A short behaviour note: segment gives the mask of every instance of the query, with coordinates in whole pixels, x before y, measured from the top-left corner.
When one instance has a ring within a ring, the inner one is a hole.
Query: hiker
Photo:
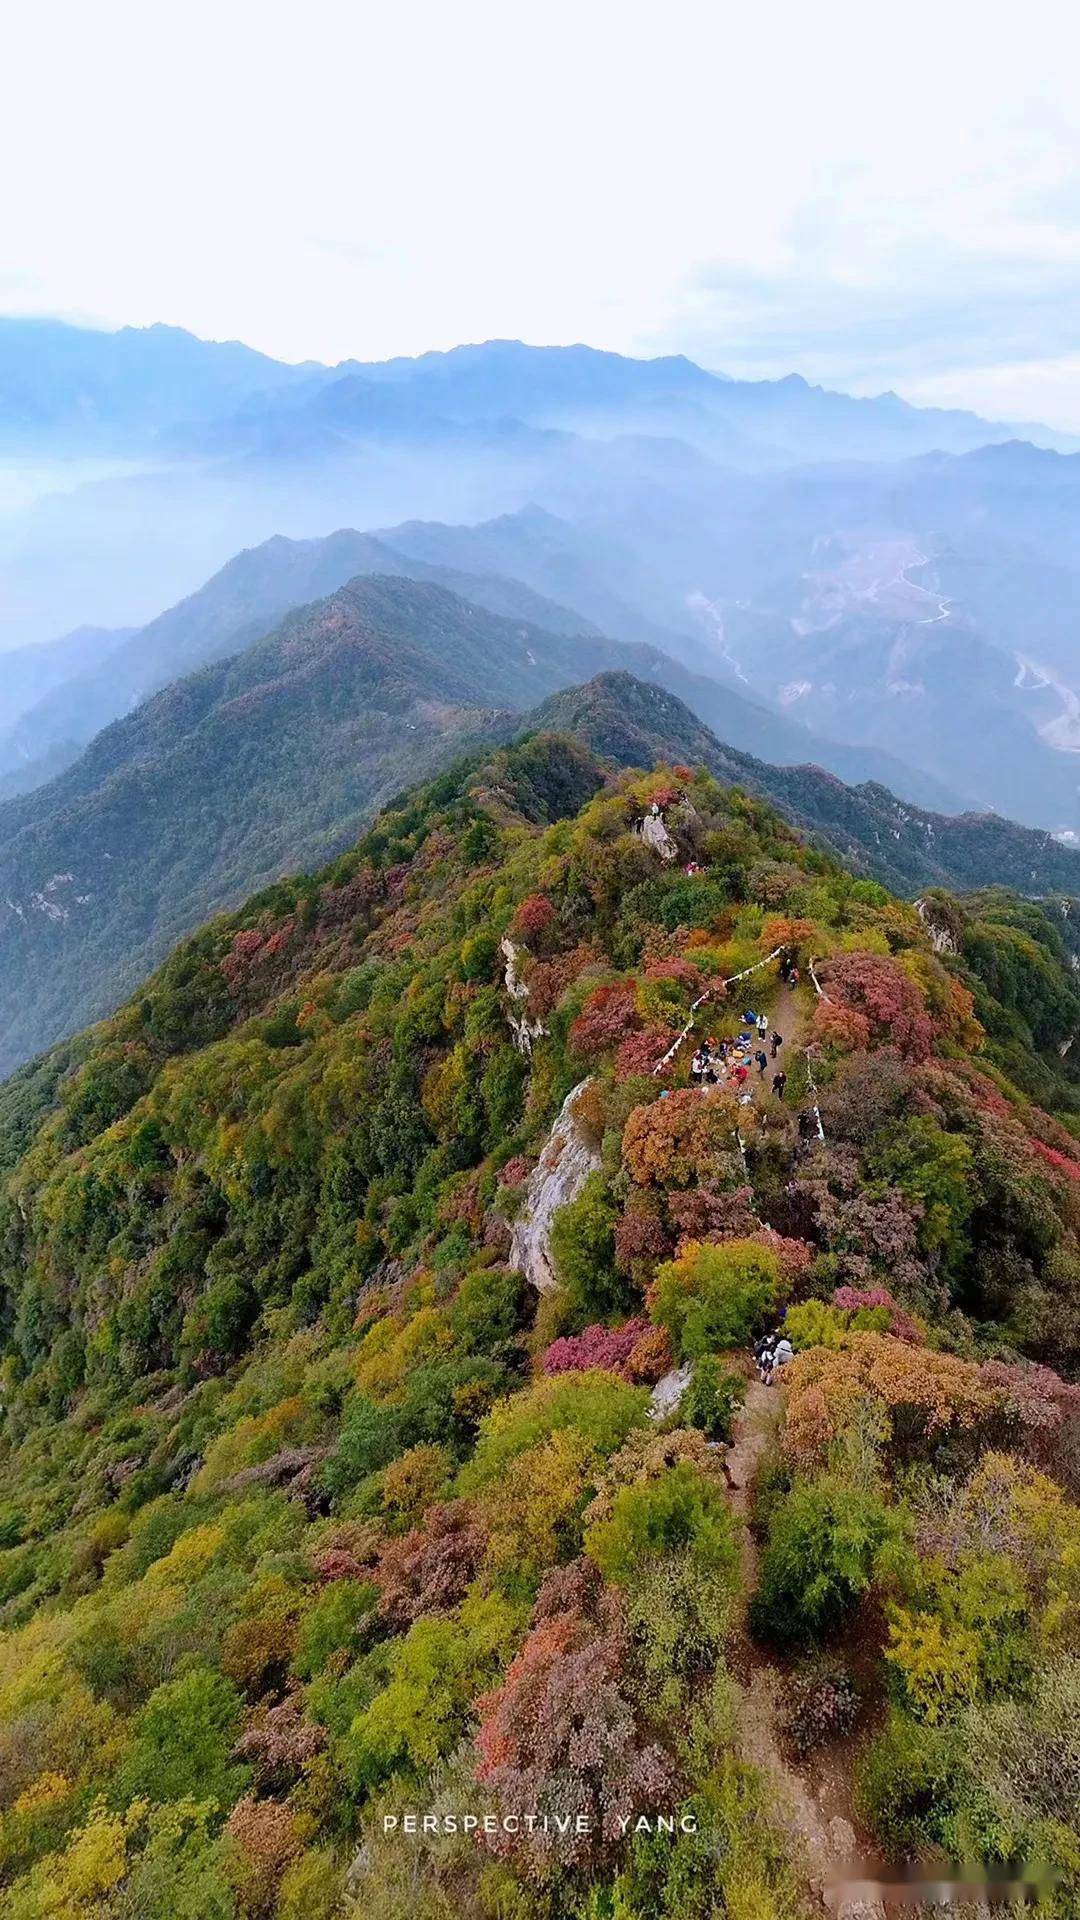
[[[773,1358],[778,1339],[778,1335],[774,1332],[765,1335],[755,1348],[755,1356],[758,1362],[759,1376],[763,1384],[768,1385],[773,1363]]]
[[[748,1076],[749,1068],[744,1064],[740,1062],[734,1069],[733,1077],[740,1088],[743,1086]]]
[[[785,1071],[781,1069],[776,1072],[773,1076],[772,1083],[772,1090],[774,1097],[782,1100],[787,1078]]]
[[[768,1018],[763,1012],[758,1018],[756,1025],[759,1038],[764,1039],[768,1029]]]
[[[816,1123],[813,1115],[809,1110],[805,1110],[799,1114],[798,1125],[799,1139],[804,1147],[808,1146],[811,1140],[817,1133]]]
[[[794,1358],[794,1351],[791,1341],[784,1335],[778,1340],[772,1355],[770,1373],[770,1383],[777,1372]]]
[[[777,1056],[779,1049],[783,1044],[783,1036],[774,1028],[772,1033],[771,1042],[771,1056],[774,1060]]]
[[[791,988],[797,987],[800,977],[798,967],[792,964],[788,979],[788,983]]]
[[[744,1026],[756,1025],[758,1015],[751,1009],[745,1009],[742,1015],[742,1022]]]
[[[703,1085],[705,1069],[705,1060],[701,1049],[696,1049],[691,1059],[690,1072],[691,1080],[698,1085]]]
[[[763,1078],[768,1065],[768,1058],[764,1050],[759,1049],[755,1056],[755,1062],[758,1068],[759,1076]]]

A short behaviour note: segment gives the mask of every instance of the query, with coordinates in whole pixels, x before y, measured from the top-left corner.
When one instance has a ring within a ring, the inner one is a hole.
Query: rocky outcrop
[[[534,1041],[544,1035],[546,1030],[540,1020],[530,1020],[525,1009],[529,991],[528,986],[520,976],[517,966],[519,951],[512,939],[506,935],[499,945],[505,961],[504,984],[508,998],[507,1019],[517,1047],[523,1054],[530,1055]]]
[[[522,1208],[514,1222],[509,1260],[540,1293],[551,1291],[559,1284],[551,1257],[550,1238],[554,1213],[578,1197],[590,1173],[600,1169],[600,1154],[575,1114],[574,1105],[589,1081],[585,1079],[566,1098],[538,1162],[525,1185]]]
[[[958,951],[957,942],[950,928],[934,917],[931,903],[921,898],[914,902],[916,911],[930,939],[932,949],[936,954],[945,953],[954,953]]]
[[[653,1387],[650,1398],[649,1418],[656,1421],[662,1420],[677,1409],[689,1385],[693,1367],[685,1365],[667,1372]]]
[[[668,830],[661,815],[648,813],[637,830],[643,842],[657,852],[662,859],[668,862],[675,860],[678,855],[678,845]]]

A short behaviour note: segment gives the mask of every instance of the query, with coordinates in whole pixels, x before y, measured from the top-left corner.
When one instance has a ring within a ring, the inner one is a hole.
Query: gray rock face
[[[526,1007],[529,989],[518,973],[517,964],[519,951],[512,939],[506,935],[499,946],[505,960],[504,983],[508,999],[507,1018],[517,1049],[526,1055],[531,1055],[533,1042],[547,1032],[541,1021],[529,1019]]]
[[[654,1386],[650,1398],[649,1418],[658,1421],[664,1419],[678,1407],[690,1382],[693,1369],[689,1364],[667,1372]]]
[[[640,825],[639,834],[643,842],[659,854],[662,859],[669,862],[675,860],[678,854],[678,847],[660,815],[649,813]]]
[[[553,1290],[558,1283],[551,1257],[550,1240],[552,1221],[557,1210],[578,1198],[588,1176],[602,1165],[599,1154],[574,1114],[574,1104],[590,1080],[584,1080],[568,1094],[538,1162],[525,1186],[523,1206],[513,1225],[509,1263],[521,1271],[529,1283],[542,1293]]]
[[[921,898],[914,903],[919,917],[929,936],[932,948],[935,953],[957,953],[956,941],[948,928],[933,919],[931,904]]]

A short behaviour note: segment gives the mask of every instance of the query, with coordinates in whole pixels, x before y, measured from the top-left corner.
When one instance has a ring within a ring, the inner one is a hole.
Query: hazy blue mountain
[[[287,365],[236,342],[207,342],[180,328],[163,325],[103,332],[48,319],[0,317],[0,444],[144,442],[160,430],[178,422],[211,418],[234,410],[254,394],[305,380],[312,370]]]
[[[78,674],[96,668],[129,637],[130,630],[82,627],[49,642],[10,650],[0,655],[0,730],[10,725],[19,715],[50,691]]]
[[[815,458],[897,458],[922,450],[962,451],[1016,435],[1020,428],[990,423],[967,411],[916,408],[891,392],[861,400],[811,384],[794,373],[780,380],[743,381],[706,371],[682,355],[639,360],[583,346],[542,347],[511,340],[496,340],[379,363],[349,362],[337,371],[352,373],[371,387],[392,388],[400,405],[415,406],[421,396],[442,420],[511,420],[589,431],[619,421],[622,430],[680,437],[725,457],[754,464]],[[1034,425],[1021,431],[1047,445],[1069,445],[1068,437]],[[328,389],[312,404],[325,406],[335,390]]]
[[[545,609],[462,583],[460,573],[510,578],[619,640],[652,647],[729,690],[730,738],[769,759],[818,759],[846,777],[874,777],[921,804],[977,802],[1049,829],[1080,830],[1080,460],[1067,437],[1029,429],[1045,446],[1017,443],[1015,430],[963,413],[917,409],[890,394],[859,400],[791,378],[764,382],[729,381],[675,355],[640,361],[583,347],[538,348],[496,341],[406,360],[292,368],[165,328],[105,335],[19,322],[0,351],[8,379],[24,364],[23,417],[32,388],[53,408],[53,428],[98,432],[107,418],[144,463],[51,495],[0,521],[0,623],[12,638],[45,637],[77,622],[139,627],[104,672],[70,678],[12,717],[0,711],[0,782],[26,785],[158,686],[267,632],[290,606],[331,590],[360,570],[451,569],[444,583],[497,611],[553,626]],[[199,611],[199,582],[279,534],[307,543],[340,526],[383,527],[382,550],[251,594],[251,604]],[[197,603],[163,626],[147,615],[186,598]]]

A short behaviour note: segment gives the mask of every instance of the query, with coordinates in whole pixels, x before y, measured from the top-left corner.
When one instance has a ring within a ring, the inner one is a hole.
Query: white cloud
[[[0,214],[0,304],[10,311],[60,311],[114,324],[168,319],[214,337],[241,337],[284,357],[370,357],[496,335],[593,342],[630,351],[687,349],[710,365],[773,374],[797,366],[813,377],[950,397],[1022,415],[1041,384],[1059,419],[1080,422],[1080,376],[1063,334],[1080,280],[1078,21],[1067,0],[1033,0],[1026,6],[921,0],[890,10],[844,0],[776,0],[768,10],[721,0],[674,0],[663,10],[636,0],[486,0],[280,3],[44,0],[10,19],[0,91],[0,160],[7,185]]]

